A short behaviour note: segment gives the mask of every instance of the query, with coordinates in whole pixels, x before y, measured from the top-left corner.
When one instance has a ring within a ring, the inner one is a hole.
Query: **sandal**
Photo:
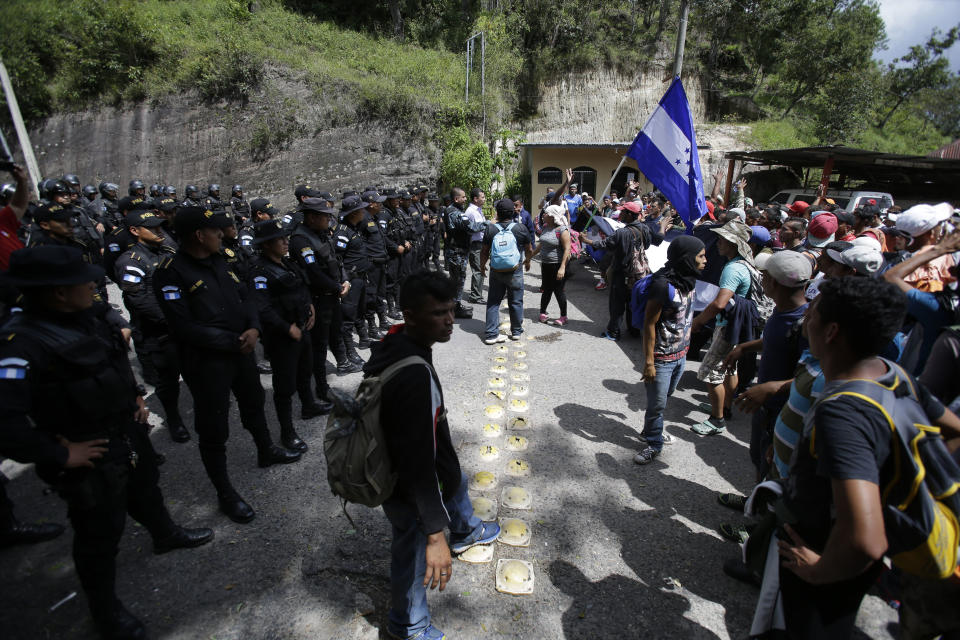
[[[717,495],[717,502],[721,505],[740,512],[744,511],[747,498],[742,495],[734,493],[721,493]]]
[[[693,426],[692,429],[697,434],[706,436],[709,435],[716,435],[725,431],[725,427],[715,425],[709,418]]]

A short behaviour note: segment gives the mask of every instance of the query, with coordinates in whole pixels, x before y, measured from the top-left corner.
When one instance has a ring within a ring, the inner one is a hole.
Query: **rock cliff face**
[[[228,197],[232,184],[242,184],[249,197],[269,197],[279,208],[293,205],[293,185],[307,182],[336,193],[345,188],[361,188],[368,185],[399,186],[436,179],[440,153],[425,141],[402,135],[380,122],[357,122],[333,96],[317,96],[298,83],[275,76],[244,104],[204,104],[191,95],[172,96],[156,103],[143,103],[118,109],[107,107],[54,115],[30,134],[42,172],[46,177],[74,172],[85,182],[116,181],[125,195],[127,181],[137,177],[149,183],[175,184],[181,197],[185,184],[195,184],[203,191],[209,182],[220,183],[222,196]]]
[[[622,142],[632,140],[669,86],[672,69],[655,63],[647,70],[634,75],[627,75],[611,70],[599,69],[586,73],[573,74],[559,79],[556,85],[541,87],[541,100],[537,117],[526,123],[527,141],[531,143],[544,143],[561,142],[572,144],[603,142]],[[699,76],[687,75],[684,79],[684,87],[696,122],[704,122],[705,109]]]

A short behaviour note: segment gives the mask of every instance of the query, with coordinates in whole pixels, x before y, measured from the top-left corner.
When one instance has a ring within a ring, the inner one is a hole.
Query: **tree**
[[[960,37],[960,25],[952,27],[943,38],[939,38],[941,31],[935,27],[927,44],[911,46],[909,53],[901,58],[893,60],[888,67],[887,78],[887,92],[894,97],[894,103],[878,123],[877,127],[882,130],[894,113],[909,99],[924,89],[939,89],[945,87],[950,81],[949,63],[944,54]],[[897,63],[907,63],[907,67],[898,67]]]
[[[917,110],[928,120],[944,135],[954,139],[960,138],[960,74],[951,76],[947,84],[939,89],[926,89],[920,92],[916,98]]]

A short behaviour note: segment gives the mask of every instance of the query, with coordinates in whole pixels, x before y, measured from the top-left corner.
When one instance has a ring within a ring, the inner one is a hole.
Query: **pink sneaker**
[[[554,321],[554,325],[561,327],[565,326],[567,324],[568,320],[566,316],[562,316],[558,318]]]
[[[539,318],[539,322],[544,323],[548,322],[548,318],[547,314],[540,313]]]
[[[601,280],[595,287],[595,290],[604,290],[607,288],[607,284],[605,280]]]

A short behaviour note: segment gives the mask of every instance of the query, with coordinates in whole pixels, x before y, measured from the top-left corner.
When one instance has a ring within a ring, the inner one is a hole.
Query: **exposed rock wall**
[[[361,188],[368,185],[399,186],[436,179],[440,153],[426,142],[405,136],[378,122],[338,124],[331,113],[343,113],[343,104],[334,104],[338,96],[319,97],[292,80],[275,77],[245,104],[208,105],[189,95],[173,96],[155,103],[142,103],[121,109],[106,107],[54,115],[30,134],[43,175],[56,177],[66,172],[76,173],[83,182],[116,181],[125,195],[128,180],[135,178],[177,186],[181,198],[185,184],[193,183],[203,190],[209,182],[220,183],[222,196],[229,197],[229,188],[236,183],[243,185],[249,197],[271,197],[276,206],[291,206],[293,185],[306,181],[335,193],[345,188]]]
[[[563,142],[570,144],[631,141],[670,85],[671,69],[660,64],[652,64],[648,69],[631,76],[605,68],[564,76],[554,85],[541,87],[541,99],[537,116],[527,123],[527,141],[531,143]],[[705,118],[705,106],[699,76],[690,74],[683,77],[684,88],[691,106],[695,122],[703,122]]]

